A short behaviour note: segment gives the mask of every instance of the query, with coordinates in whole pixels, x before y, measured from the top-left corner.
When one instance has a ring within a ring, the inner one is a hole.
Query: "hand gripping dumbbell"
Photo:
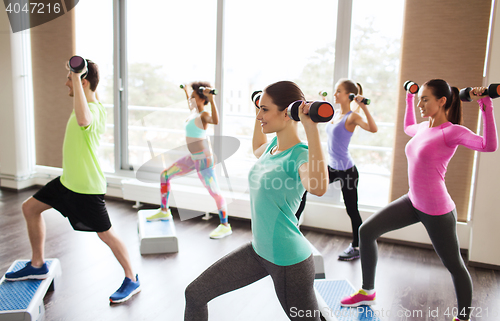
[[[251,98],[257,108],[260,108],[259,104],[261,96],[262,96],[262,92],[261,90],[257,90],[252,93]]]
[[[327,96],[327,92],[325,91],[320,91],[319,94],[320,96],[325,97]]]
[[[206,87],[200,86],[198,89],[198,94],[204,94],[204,89],[205,91]],[[217,89],[212,89],[208,92],[213,95],[217,95]]]
[[[361,102],[362,103],[366,105],[369,105],[371,102],[371,100],[367,98],[363,98]],[[351,93],[349,96],[349,98],[352,102],[356,96],[356,95]]]
[[[500,97],[500,84],[490,84],[488,88],[485,90],[481,96],[485,96],[487,95],[491,98],[496,98]],[[470,96],[470,91],[474,88],[470,87],[468,87],[460,90],[459,95],[460,100],[464,102],[468,102],[472,101],[471,97]]]
[[[328,122],[333,118],[334,112],[333,106],[329,102],[325,101],[313,101],[310,107],[308,114],[313,122]],[[287,109],[288,116],[295,121],[300,121],[299,114],[299,108],[303,101],[299,100],[291,103]]]
[[[79,73],[87,67],[87,61],[83,58],[80,56],[73,56],[69,59],[68,64],[69,70],[75,73]],[[88,72],[87,70],[86,72],[81,75],[81,79],[85,78],[87,76]]]
[[[417,93],[419,89],[419,85],[412,81],[408,80],[404,83],[404,88],[405,90],[411,92],[409,93],[415,94]]]

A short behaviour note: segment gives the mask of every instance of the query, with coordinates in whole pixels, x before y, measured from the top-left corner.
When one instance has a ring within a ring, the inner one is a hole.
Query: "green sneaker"
[[[218,227],[209,234],[210,238],[215,239],[219,239],[227,236],[232,234],[232,230],[230,225],[226,226],[224,224],[220,224]]]
[[[160,209],[154,210],[153,211],[149,210],[152,214],[146,217],[146,220],[149,221],[155,221],[170,220],[172,217],[170,209],[169,208],[167,212],[163,212],[160,207]]]

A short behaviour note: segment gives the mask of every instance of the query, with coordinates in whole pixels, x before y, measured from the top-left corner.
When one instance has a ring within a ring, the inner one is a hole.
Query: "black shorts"
[[[51,206],[58,211],[69,220],[74,230],[83,231],[103,232],[111,229],[111,224],[108,213],[106,209],[105,202],[103,194],[84,194],[76,193],[66,188],[60,181],[60,177],[58,177],[48,183],[32,196],[37,200]]]

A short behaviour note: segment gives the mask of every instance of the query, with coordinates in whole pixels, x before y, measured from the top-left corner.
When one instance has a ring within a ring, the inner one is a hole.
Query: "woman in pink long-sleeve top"
[[[469,320],[472,301],[472,281],[460,255],[460,248],[456,232],[456,212],[455,205],[446,188],[445,177],[447,166],[459,144],[476,151],[493,152],[498,148],[497,132],[494,117],[491,97],[480,98],[486,87],[476,87],[471,92],[471,98],[477,100],[483,116],[484,136],[477,135],[462,125],[462,109],[458,88],[449,86],[445,80],[433,79],[423,85],[418,94],[419,101],[418,106],[421,116],[430,120],[416,124],[414,105],[414,94],[407,93],[407,106],[404,123],[405,133],[412,137],[405,147],[408,165],[409,192],[370,217],[360,228],[360,250],[363,278],[362,290],[340,301],[343,306],[353,307],[361,305],[371,305],[375,303],[375,294],[374,285],[377,260],[377,238],[386,233],[421,221],[427,231],[436,252],[445,266],[451,272],[458,303],[458,316],[452,320]]]

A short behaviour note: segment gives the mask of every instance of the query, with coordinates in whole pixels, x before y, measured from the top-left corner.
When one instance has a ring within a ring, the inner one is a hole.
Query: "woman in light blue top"
[[[206,135],[206,130],[209,124],[218,125],[218,113],[209,82],[196,82],[191,84],[193,90],[190,97],[185,86],[183,86],[191,113],[185,124],[187,146],[190,154],[178,160],[161,174],[161,207],[156,211],[147,217],[147,221],[163,220],[167,220],[171,218],[171,214],[168,206],[168,201],[170,193],[170,180],[176,177],[188,174],[192,171],[196,170],[200,179],[216,202],[218,208],[220,223],[218,227],[210,233],[210,237],[216,239],[225,237],[233,233],[228,222],[226,201],[222,195],[215,176],[213,155],[209,141]],[[204,110],[205,107],[209,102],[211,106],[211,113]],[[200,87],[205,87],[201,92]]]
[[[360,84],[347,79],[341,79],[336,85],[334,97],[334,102],[340,105],[340,112],[336,112],[333,120],[327,124],[326,128],[327,136],[328,164],[329,182],[340,181],[345,207],[351,221],[352,231],[352,242],[344,252],[338,256],[339,260],[353,260],[359,258],[359,228],[362,224],[362,220],[358,208],[358,195],[357,191],[359,176],[358,171],[350,154],[348,148],[355,128],[358,126],[363,129],[373,133],[377,132],[378,128],[366,105],[363,103],[362,88]],[[354,111],[351,110],[351,103],[350,94],[356,95],[354,99],[359,107]],[[306,196],[306,192],[303,197],[301,205],[297,214],[299,218],[305,206]],[[361,108],[366,116],[366,122],[358,112]]]
[[[232,252],[212,265],[187,287],[185,293],[186,297],[185,320],[208,321],[208,302],[214,298],[231,291],[243,287],[270,275],[273,280],[276,293],[284,311],[291,320],[320,320],[320,313],[313,287],[315,272],[313,258],[309,244],[298,228],[298,222],[295,216],[305,190],[320,196],[326,192],[328,184],[327,171],[316,123],[312,122],[307,113],[311,104],[303,103],[299,108],[299,115],[307,136],[308,145],[301,142],[298,136],[297,125],[287,114],[286,108],[294,101],[305,100],[302,92],[294,82],[282,81],[268,86],[264,91],[260,101],[260,107],[257,111],[253,140],[253,152],[259,159],[249,173],[250,200],[252,224],[253,241]],[[267,141],[266,133],[277,133],[271,142]]]

